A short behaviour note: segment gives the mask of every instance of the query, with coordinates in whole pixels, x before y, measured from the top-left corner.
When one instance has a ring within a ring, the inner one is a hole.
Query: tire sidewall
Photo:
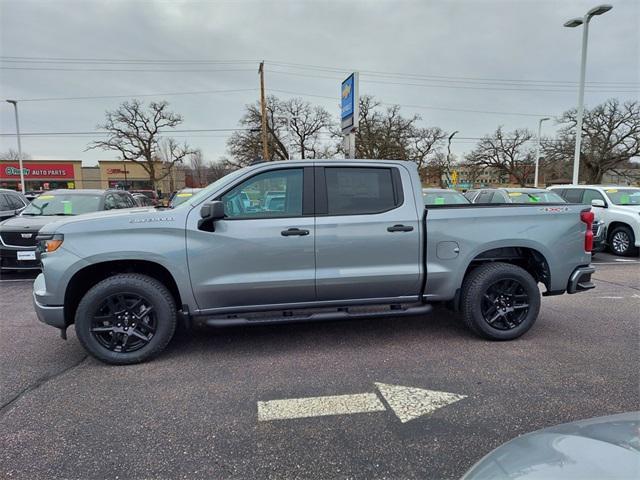
[[[467,313],[471,318],[473,325],[482,336],[495,340],[511,340],[519,337],[528,331],[536,321],[540,307],[540,292],[536,282],[528,272],[514,265],[504,264],[504,268],[498,269],[481,276],[475,284],[471,285],[468,293],[470,297],[466,307],[471,309]],[[510,279],[518,281],[524,288],[529,298],[529,309],[525,318],[517,327],[509,330],[502,330],[492,327],[484,318],[481,311],[481,305],[483,297],[489,287],[497,282]]]
[[[162,284],[151,278],[138,275],[116,275],[102,281],[90,289],[81,300],[77,309],[75,317],[75,327],[77,335],[84,348],[94,357],[109,364],[126,364],[137,363],[151,358],[163,350],[173,336],[176,326],[176,315],[175,306],[169,298],[170,294]],[[141,295],[153,306],[157,321],[156,331],[149,343],[136,351],[124,353],[111,351],[101,345],[91,332],[91,327],[93,316],[100,305],[107,297],[118,294],[132,294]]]
[[[623,256],[629,256],[634,250],[634,243],[635,241],[632,230],[626,227],[616,227],[611,234],[609,245],[611,251],[614,255]],[[613,240],[616,234],[623,232],[626,234],[629,241],[629,244],[627,248],[624,252],[619,252],[614,249],[613,244]]]

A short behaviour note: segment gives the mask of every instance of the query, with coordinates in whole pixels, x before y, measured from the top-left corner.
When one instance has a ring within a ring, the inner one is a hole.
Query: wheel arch
[[[462,277],[461,284],[456,293],[454,301],[454,309],[459,310],[460,305],[462,284],[471,272],[480,266],[489,263],[498,262],[512,264],[521,267],[531,275],[537,283],[543,283],[548,291],[551,290],[551,272],[547,258],[538,250],[532,247],[516,246],[502,247],[488,249],[477,254],[469,261]]]
[[[101,281],[111,276],[122,273],[136,273],[146,275],[156,279],[168,288],[175,302],[176,308],[180,309],[183,304],[177,283],[170,271],[161,264],[147,260],[109,260],[88,265],[74,273],[67,285],[64,298],[64,310],[65,322],[67,326],[73,324],[78,305],[83,296],[95,285]]]

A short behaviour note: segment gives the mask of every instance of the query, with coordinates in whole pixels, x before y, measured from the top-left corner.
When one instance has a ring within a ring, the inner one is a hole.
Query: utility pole
[[[261,134],[263,149],[263,160],[267,161],[269,160],[268,143],[267,126],[266,103],[265,99],[264,78],[264,61],[262,61],[259,66],[260,84],[261,106]]]
[[[25,192],[25,185],[23,165],[23,161],[21,145],[21,141],[19,123],[18,109],[17,100],[5,100],[14,106],[16,127],[17,136],[18,154],[20,176],[21,190],[24,195]]]
[[[447,150],[446,165],[445,176],[446,174],[446,180],[448,184],[451,184],[451,162],[450,158],[451,152],[451,142],[453,138],[460,131],[453,131],[448,138]],[[449,185],[447,185],[448,189]]]
[[[537,140],[536,153],[535,168],[534,187],[538,188],[539,166],[540,157],[541,141],[541,133],[542,123],[550,119],[549,117],[545,117],[540,119],[538,123],[538,131]]]

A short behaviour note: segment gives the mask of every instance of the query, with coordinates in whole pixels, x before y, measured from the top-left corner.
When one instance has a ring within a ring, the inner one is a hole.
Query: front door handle
[[[407,226],[399,224],[386,228],[388,232],[408,232],[413,231],[413,227],[411,226]]]
[[[284,236],[305,236],[310,234],[309,230],[296,228],[289,228],[289,229],[281,231],[281,235]]]

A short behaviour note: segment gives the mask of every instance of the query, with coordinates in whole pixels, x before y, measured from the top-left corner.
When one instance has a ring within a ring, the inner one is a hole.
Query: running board
[[[427,304],[422,304],[403,308],[394,305],[388,310],[381,311],[349,312],[349,308],[345,307],[340,308],[336,311],[311,313],[307,314],[296,314],[291,311],[285,311],[279,316],[260,317],[256,318],[229,315],[225,317],[209,318],[202,321],[205,325],[215,327],[222,327],[248,325],[269,325],[285,323],[347,320],[356,319],[393,317],[422,315],[428,313],[432,310],[432,306]]]

